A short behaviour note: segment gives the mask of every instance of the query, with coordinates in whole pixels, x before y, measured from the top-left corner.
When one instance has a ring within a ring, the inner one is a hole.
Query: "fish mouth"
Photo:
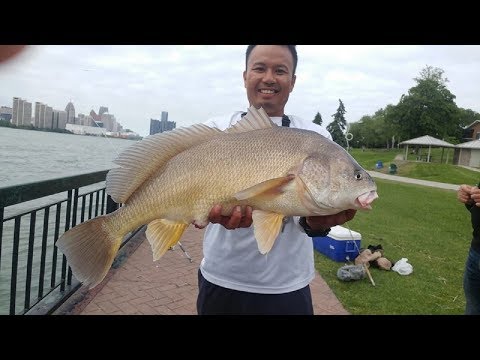
[[[376,191],[377,190],[371,190],[371,191],[363,193],[364,194],[359,195],[355,201],[355,205],[362,209],[370,210],[372,209],[371,205],[373,201],[379,197]]]
[[[297,176],[296,179],[299,180],[299,188],[304,194],[308,194],[308,196],[299,196],[302,200],[303,205],[311,212],[320,216],[328,214],[335,214],[343,210],[341,209],[337,209],[333,206],[327,203],[319,201],[313,195],[309,188],[305,183],[301,176]],[[374,200],[379,197],[375,189],[373,190],[367,191],[361,194],[355,199],[353,205],[350,199],[348,208],[355,208],[368,210],[372,209],[371,205]],[[339,210],[335,212],[333,210]],[[342,209],[345,210],[346,208]]]

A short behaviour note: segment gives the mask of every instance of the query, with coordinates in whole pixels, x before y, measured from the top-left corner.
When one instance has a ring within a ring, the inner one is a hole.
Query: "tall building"
[[[53,115],[53,109],[47,105],[40,102],[35,102],[34,117],[33,125],[38,128],[43,128],[50,129],[55,127],[52,127]]]
[[[108,114],[109,113],[104,113],[100,115],[100,121],[104,124],[104,128],[109,132],[116,131],[117,126],[116,125],[117,123],[115,118],[114,115]]]
[[[45,115],[47,105],[44,104],[40,102],[35,102],[34,119],[34,126],[38,128],[45,128],[45,119],[46,113]]]
[[[12,124],[15,124],[17,126],[27,126],[31,125],[32,121],[32,103],[28,102],[27,101],[17,97],[13,97],[12,118]]]
[[[104,114],[104,113],[108,113],[108,107],[102,106],[100,106],[99,110],[99,114],[100,116]]]
[[[150,122],[150,135],[152,135],[156,133],[160,133],[166,131],[172,130],[176,128],[176,123],[171,121],[168,121],[168,112],[162,111],[161,118],[161,120],[151,119]]]
[[[12,113],[12,124],[18,125],[18,103],[20,102],[20,98],[15,97],[13,98]]]
[[[52,129],[53,127],[53,108],[49,106],[45,105],[44,118],[44,128]]]
[[[93,126],[100,126],[104,128],[109,132],[120,132],[123,128],[120,123],[118,123],[114,115],[108,113],[108,107],[104,106],[100,106],[98,114],[92,109],[90,112],[90,118],[93,119]]]
[[[69,102],[66,107],[65,109],[67,116],[67,123],[75,124],[75,109],[72,102]]]
[[[64,129],[66,128],[67,120],[67,112],[65,111],[57,110],[53,110],[52,125],[52,129]]]
[[[32,103],[30,102],[25,101],[24,104],[24,108],[23,125],[26,126],[30,126],[32,123]]]
[[[164,122],[168,121],[168,112],[164,111],[162,111],[161,116],[161,121],[166,121]]]
[[[40,128],[40,117],[41,103],[37,101],[36,103],[35,101],[34,116],[34,122],[33,124],[36,128]]]
[[[94,120],[95,121],[100,121],[100,118],[93,109],[90,111],[90,115]]]
[[[87,115],[79,113],[78,116],[78,124],[84,126],[95,126],[94,121],[94,119],[89,115]]]

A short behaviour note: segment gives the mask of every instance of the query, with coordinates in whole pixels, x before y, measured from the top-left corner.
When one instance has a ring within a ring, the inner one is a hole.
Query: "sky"
[[[207,121],[211,117],[229,114],[238,110],[246,110],[248,103],[242,75],[245,68],[245,52],[247,45],[33,45],[15,58],[0,65],[0,106],[12,107],[13,97],[19,97],[32,103],[32,113],[35,101],[41,102],[62,111],[71,100],[77,113],[89,114],[92,109],[98,113],[100,106],[106,106],[122,126],[144,136],[149,134],[150,119],[161,119],[162,110],[168,112],[168,120],[175,121],[177,128]],[[447,87],[456,97],[456,106],[480,112],[480,45],[297,45],[298,59],[296,83],[285,109],[286,114],[293,114],[312,121],[317,113],[321,114],[324,127],[331,122],[341,99],[345,107],[347,124],[355,122],[365,115],[371,115],[390,104],[396,105],[404,93],[417,84],[414,80],[427,65],[444,70],[444,78],[448,78]]]

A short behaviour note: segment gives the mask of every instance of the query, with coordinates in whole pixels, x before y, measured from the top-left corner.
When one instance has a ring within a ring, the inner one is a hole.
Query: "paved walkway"
[[[416,179],[382,173],[374,171],[367,171],[373,177],[391,180],[401,182],[433,187],[456,191],[459,187],[459,185],[423,180]]]
[[[90,291],[83,287],[53,314],[108,315],[131,315],[135,314],[156,315],[166,315],[170,314],[183,315],[196,315],[196,299],[198,291],[197,280],[197,272],[202,256],[202,241],[203,231],[190,226],[182,236],[181,243],[192,261],[192,263],[178,245],[172,250],[167,252],[160,260],[153,262],[151,248],[144,235],[144,231],[140,231],[120,252],[120,261],[115,263],[103,282]],[[349,314],[335,296],[321,276],[317,273],[315,278],[311,284],[311,288],[315,315],[345,315]],[[372,176],[385,179],[453,190],[458,190],[458,185],[447,184],[430,181],[419,180],[372,171],[368,171]]]
[[[121,249],[124,260],[116,268],[112,268],[103,282],[90,291],[83,287],[53,314],[92,315],[132,315],[136,314],[153,315],[196,315],[196,299],[198,291],[197,280],[197,273],[202,256],[202,243],[203,231],[190,226],[183,235],[181,241],[183,247],[192,260],[191,263],[178,245],[157,261],[153,262],[151,248],[142,230],[130,241],[127,249]],[[345,315],[349,314],[343,307],[323,279],[317,274],[311,285],[315,315]]]

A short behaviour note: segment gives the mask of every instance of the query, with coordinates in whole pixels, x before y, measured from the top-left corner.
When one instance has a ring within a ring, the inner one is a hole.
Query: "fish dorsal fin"
[[[196,124],[189,127],[180,128],[165,132],[151,135],[129,147],[117,157],[113,162],[121,166],[118,168],[114,168],[107,174],[106,183],[106,191],[116,203],[125,203],[131,195],[152,173],[158,169],[175,155],[193,146],[208,140],[222,133],[219,129],[210,127],[203,124]]]
[[[176,244],[180,239],[189,224],[170,221],[165,219],[157,219],[148,224],[146,232],[146,236],[151,246],[153,255],[153,260],[156,261],[164,255],[166,251]]]
[[[273,122],[262,107],[258,109],[253,106],[250,106],[245,116],[231,127],[225,130],[226,133],[238,133],[261,129],[270,128],[278,126]]]
[[[273,246],[283,224],[282,223],[284,215],[276,213],[259,210],[254,210],[252,214],[253,223],[254,229],[254,234],[257,241],[258,248],[261,254],[265,254],[269,252]]]
[[[295,175],[291,174],[286,176],[267,180],[251,187],[238,192],[233,195],[237,200],[244,200],[255,197],[262,196],[275,196],[281,194],[285,185],[286,185],[295,178]]]

